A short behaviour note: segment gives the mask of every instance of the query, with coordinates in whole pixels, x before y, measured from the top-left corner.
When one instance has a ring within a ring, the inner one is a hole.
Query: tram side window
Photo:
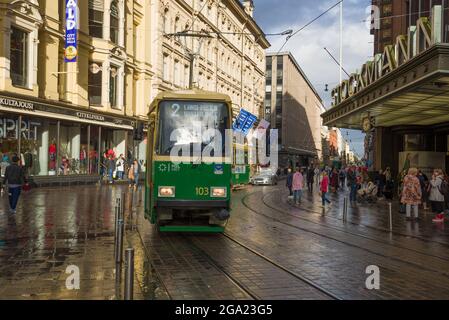
[[[169,155],[174,147],[181,148],[187,146],[187,149],[192,149],[194,145],[201,145],[201,153],[210,144],[221,142],[222,156],[224,153],[225,135],[225,131],[229,126],[229,117],[227,107],[225,103],[208,102],[176,101],[162,101],[159,110],[160,116],[160,122],[158,136],[158,143],[157,150],[160,155]],[[218,145],[215,145],[213,150],[210,154],[213,156],[219,156],[215,153],[218,149]],[[221,135],[218,137],[218,131]]]

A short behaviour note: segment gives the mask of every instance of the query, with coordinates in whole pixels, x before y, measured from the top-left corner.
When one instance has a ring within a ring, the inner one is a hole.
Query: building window
[[[91,62],[89,65],[88,86],[89,105],[101,105],[102,91],[102,70],[101,65],[95,62]]]
[[[163,57],[163,72],[162,77],[164,81],[169,81],[169,59],[168,55],[164,54]]]
[[[180,84],[180,74],[179,61],[175,60],[174,67],[174,84],[177,86],[181,85]]]
[[[117,91],[118,81],[118,67],[114,66],[111,65],[110,69],[109,88],[109,100],[111,107],[117,107],[117,97],[118,89]]]
[[[103,36],[103,20],[104,4],[104,0],[89,0],[89,34],[91,37],[102,38]]]
[[[118,44],[119,26],[119,14],[118,7],[116,1],[112,1],[114,2],[111,2],[110,11],[110,39],[113,43]]]
[[[190,66],[186,65],[184,67],[184,83],[186,88],[190,87],[189,86],[190,76],[189,71],[189,67]]]
[[[28,58],[28,52],[27,48],[28,40],[28,33],[17,28],[13,26],[11,28],[10,51],[10,74],[13,85],[17,86],[21,86],[25,87],[28,83],[28,68],[27,64]]]

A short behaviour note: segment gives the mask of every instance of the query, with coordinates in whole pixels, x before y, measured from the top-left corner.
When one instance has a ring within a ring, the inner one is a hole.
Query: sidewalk
[[[36,189],[22,195],[15,216],[8,213],[7,194],[0,198],[0,299],[85,299],[106,300],[118,298],[115,285],[114,238],[114,212],[115,198],[128,188],[117,186],[81,186],[64,188],[48,188]],[[70,274],[66,274],[66,268],[71,265],[77,266],[80,271],[80,290],[70,290],[66,289],[66,280]],[[134,299],[143,299],[139,285],[135,280]],[[142,252],[136,249],[136,260],[141,260]],[[122,280],[125,275],[122,270]],[[136,267],[136,274],[140,270]],[[124,248],[128,247],[125,241]]]

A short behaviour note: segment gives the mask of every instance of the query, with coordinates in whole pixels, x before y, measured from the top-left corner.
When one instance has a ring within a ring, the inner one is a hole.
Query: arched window
[[[88,12],[89,18],[89,34],[91,37],[102,38],[103,36],[103,24],[104,0],[89,0]]]
[[[116,1],[112,1],[110,7],[110,39],[113,43],[118,44],[119,26],[119,11],[118,6]]]

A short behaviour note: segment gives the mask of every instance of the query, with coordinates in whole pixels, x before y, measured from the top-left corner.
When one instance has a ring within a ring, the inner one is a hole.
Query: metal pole
[[[118,222],[118,231],[116,245],[116,254],[115,259],[117,264],[121,264],[122,260],[123,248],[123,244],[124,228],[124,224],[122,219],[119,219]]]
[[[343,221],[346,221],[346,212],[347,208],[346,203],[347,203],[347,199],[345,196],[343,206]]]
[[[391,232],[393,228],[392,223],[392,204],[393,203],[389,202],[389,229]]]
[[[132,248],[127,248],[126,250],[125,279],[125,288],[124,299],[127,300],[133,300],[133,294],[134,272],[134,249]]]
[[[340,82],[339,82],[341,85],[343,78],[343,73],[342,75],[343,69],[343,1],[341,1],[340,4],[340,62],[339,60],[340,68],[339,76],[340,78]]]
[[[189,89],[192,89],[193,87],[193,74],[194,62],[195,56],[192,52],[192,54],[190,54],[190,62],[189,79]]]
[[[119,208],[117,204],[116,203],[115,210],[115,218],[114,235],[114,258],[117,257],[117,249],[118,243],[117,245],[118,237],[118,228],[119,212]]]
[[[345,221],[347,221],[348,209],[348,199],[349,198],[345,197],[345,205],[344,203],[345,207]]]

